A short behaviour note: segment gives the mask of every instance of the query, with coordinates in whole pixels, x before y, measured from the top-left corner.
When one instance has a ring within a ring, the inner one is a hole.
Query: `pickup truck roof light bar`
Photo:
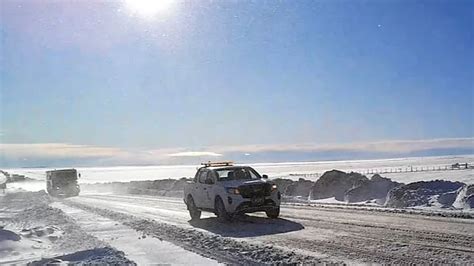
[[[215,162],[209,162],[211,161],[202,163],[200,164],[204,166],[204,167],[208,167],[225,166],[232,166],[233,164],[233,162],[231,161]]]

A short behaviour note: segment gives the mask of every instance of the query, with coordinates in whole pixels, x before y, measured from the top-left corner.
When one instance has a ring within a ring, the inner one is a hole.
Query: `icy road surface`
[[[90,194],[64,200],[65,204],[84,209],[124,223],[153,237],[163,238],[199,254],[224,262],[241,262],[273,262],[281,257],[304,256],[295,258],[311,258],[322,261],[350,262],[403,263],[407,262],[420,263],[434,262],[443,263],[474,263],[474,219],[437,217],[415,214],[402,214],[383,211],[325,206],[300,206],[286,205],[282,206],[281,218],[273,220],[267,218],[262,214],[245,215],[228,224],[219,223],[213,214],[204,213],[200,221],[191,222],[187,211],[182,199],[141,196]],[[279,256],[278,252],[287,252]]]

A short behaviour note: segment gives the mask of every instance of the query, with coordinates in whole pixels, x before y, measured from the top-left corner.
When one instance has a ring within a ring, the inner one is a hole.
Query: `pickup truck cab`
[[[215,213],[220,220],[231,220],[235,214],[258,212],[262,211],[266,213],[269,218],[278,218],[280,211],[280,207],[281,195],[276,185],[269,181],[266,175],[260,176],[260,174],[251,167],[247,166],[234,166],[231,162],[213,163],[202,163],[203,167],[198,169],[193,181],[189,181],[185,186],[184,191],[184,201],[192,219],[199,219],[201,215],[201,211],[207,211]]]

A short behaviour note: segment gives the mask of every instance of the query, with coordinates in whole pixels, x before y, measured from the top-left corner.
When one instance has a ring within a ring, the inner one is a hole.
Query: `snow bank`
[[[41,191],[46,189],[46,183],[45,181],[31,180],[24,180],[26,181],[16,182],[11,182],[6,184],[6,186],[7,190],[12,192],[25,191],[29,191],[34,192]]]
[[[302,178],[295,180],[278,178],[271,180],[276,183],[283,195],[284,201],[298,201],[319,200],[332,198],[341,203],[362,203],[384,205],[391,190],[401,187],[403,184],[377,174],[373,175],[370,179],[359,173],[352,172],[348,173],[337,170],[331,170],[323,174],[316,182]],[[167,179],[143,181],[121,182],[86,184],[82,184],[81,188],[83,192],[127,194],[131,194],[174,197],[182,197],[184,186],[190,179],[183,178],[181,179]],[[432,206],[441,208],[445,208],[452,205],[458,195],[457,191],[449,191],[439,194],[436,193],[432,194],[424,200],[418,201],[411,201],[407,198],[400,198],[398,203],[394,203],[396,197],[391,196],[391,201],[388,206],[408,207],[411,206]],[[433,182],[434,186],[443,186],[441,182]],[[470,202],[470,198],[468,197],[461,202]],[[450,182],[453,183],[464,184],[459,182]],[[411,202],[402,202],[406,200]]]
[[[85,184],[81,184],[81,190],[85,192],[114,193],[121,194],[131,194],[150,195],[163,196],[178,197],[182,197],[185,183],[190,179],[181,178],[183,179],[168,179],[148,181],[117,182],[107,183]]]
[[[369,179],[365,176],[358,173],[347,173],[336,170],[325,172],[318,181],[314,182],[302,179],[295,181],[284,179],[280,179],[274,180],[278,185],[283,193],[285,201],[292,202],[300,202],[305,201],[316,202],[327,199],[332,203],[355,203],[371,205],[375,204],[398,208],[415,207],[448,208],[473,208],[474,202],[474,184],[468,185],[461,182],[455,182],[443,180],[427,181],[414,182],[406,185],[381,176],[376,174]]]
[[[335,199],[340,201],[344,201],[346,192],[352,189],[360,186],[364,183],[370,181],[367,177],[358,173],[352,172],[348,174],[344,172],[336,170],[332,170],[327,172],[326,172],[316,181],[314,185],[311,189],[310,199],[315,199],[313,200],[335,197]]]
[[[12,193],[7,191],[6,195],[1,198],[0,199],[1,206],[6,208],[12,211],[21,211],[27,209],[32,209],[36,207],[43,207],[51,201],[47,193],[43,190],[44,191],[30,192],[23,191]]]
[[[52,265],[50,264],[59,265],[57,264],[64,265],[118,265],[134,265],[134,263],[130,261],[126,258],[124,253],[116,250],[110,247],[105,247],[101,248],[97,248],[88,250],[84,250],[69,254],[58,256],[51,258],[46,258],[36,261],[30,263],[28,264],[32,266],[39,265]]]
[[[49,197],[43,190],[39,192],[28,192],[8,193],[0,198],[1,217],[0,222],[0,264],[25,264],[32,263],[33,265],[44,262],[43,258],[55,258],[88,250],[94,250],[104,248],[109,248],[107,244],[90,235],[79,227],[74,220],[67,216],[61,210],[48,206],[51,201]],[[120,252],[115,250],[115,260],[110,260],[111,263],[126,264],[134,264],[120,255]],[[82,263],[102,264],[104,260],[94,260],[94,257],[84,257],[86,261],[79,261]]]
[[[386,196],[389,190],[401,184],[376,174],[370,179],[358,173],[347,173],[336,170],[325,172],[318,181],[314,182],[300,178],[297,182],[287,179],[276,179],[271,181],[276,183],[283,195],[285,200],[289,201],[312,200],[310,201],[332,198],[337,202],[346,202],[350,203],[357,202],[363,202],[371,200],[375,200],[380,204],[384,204]]]
[[[21,263],[30,261],[31,259],[40,258],[47,253],[58,239],[62,237],[63,233],[61,230],[54,226],[38,226],[31,228],[21,228],[14,226],[8,226],[8,229],[0,229],[0,263]]]
[[[403,186],[397,187],[391,190],[388,195],[387,198],[386,206],[400,208],[418,206],[433,206],[433,205],[444,208],[452,206],[461,187],[465,186],[465,184],[460,182],[454,182],[442,180],[436,180],[434,181],[424,181],[411,183]]]
[[[314,182],[301,178],[297,181],[291,182],[283,192],[284,196],[302,197],[308,199],[312,188],[314,184]]]
[[[55,202],[51,205],[61,210],[74,219],[79,226],[102,241],[106,241],[110,246],[115,248],[124,252],[127,257],[135,262],[139,265],[153,265],[158,263],[164,265],[204,265],[209,266],[219,264],[215,261],[195,254],[161,239],[150,237],[143,233],[135,230],[117,221],[105,217],[96,213],[83,210],[66,205],[62,202]]]
[[[474,184],[467,184],[460,188],[457,194],[457,196],[453,204],[454,208],[467,209],[474,209]]]
[[[2,172],[0,172],[0,184],[3,184],[7,182],[7,176]]]
[[[363,181],[360,185],[347,191],[344,198],[346,202],[352,203],[357,202],[362,202],[371,200],[376,199],[378,204],[384,204],[386,199],[387,193],[392,189],[403,184],[401,184],[393,181],[388,178],[384,178],[377,174],[376,174],[369,180]]]

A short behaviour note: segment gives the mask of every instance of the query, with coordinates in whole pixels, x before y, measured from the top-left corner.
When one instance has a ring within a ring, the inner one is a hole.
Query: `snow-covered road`
[[[150,265],[158,263],[162,264],[179,265],[218,265],[215,261],[200,256],[194,253],[187,251],[182,248],[159,239],[145,236],[141,233],[134,230],[118,222],[96,214],[79,209],[70,207],[58,202],[54,202],[51,206],[59,209],[69,216],[73,218],[78,225],[87,232],[98,239],[107,243],[113,247],[125,253],[128,258],[139,265]]]
[[[328,205],[310,206],[283,205],[280,219],[268,219],[262,214],[245,215],[228,224],[219,223],[213,214],[204,213],[200,221],[191,222],[187,211],[182,199],[124,195],[98,194],[86,194],[65,200],[63,203],[105,216],[123,223],[150,236],[162,238],[186,249],[223,262],[238,262],[238,258],[243,262],[270,262],[278,261],[278,257],[319,261],[395,263],[413,262],[418,263],[434,262],[445,263],[474,263],[474,219],[467,219],[395,213],[374,209],[342,208]]]

